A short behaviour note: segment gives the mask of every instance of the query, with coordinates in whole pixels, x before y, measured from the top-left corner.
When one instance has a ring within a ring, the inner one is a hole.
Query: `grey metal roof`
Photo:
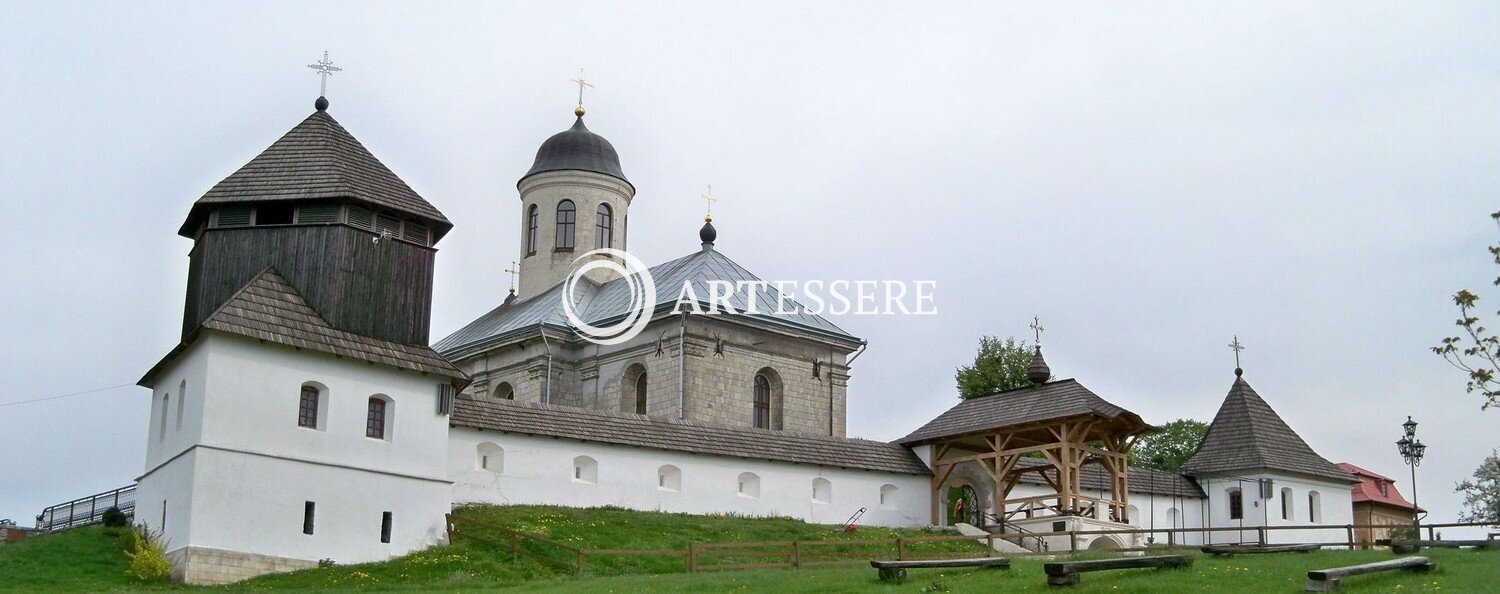
[[[274,269],[268,268],[255,277],[213,313],[177,347],[148,372],[139,382],[148,388],[155,375],[200,335],[203,329],[215,330],[291,347],[326,353],[454,379],[460,388],[468,383],[468,377],[430,348],[373,338],[334,329]]]
[[[1251,387],[1242,377],[1237,377],[1194,455],[1180,470],[1185,474],[1196,476],[1213,473],[1281,471],[1351,482],[1356,482],[1352,475],[1314,452]]]
[[[1178,474],[1144,467],[1130,466],[1128,470],[1129,491],[1135,493],[1145,493],[1162,495],[1201,498],[1205,496],[1200,487],[1188,477]],[[1081,488],[1088,490],[1098,490],[1107,492],[1112,489],[1112,478],[1102,466],[1095,464],[1082,466],[1081,475]],[[1018,459],[1017,467],[1030,468],[1041,466],[1051,466],[1045,460],[1025,457]],[[1035,472],[1020,475],[1020,480],[1025,483],[1050,486]],[[1049,475],[1056,477],[1055,471]]]
[[[245,165],[218,183],[195,203],[180,233],[191,237],[197,218],[203,216],[207,207],[219,203],[322,199],[348,199],[407,214],[434,223],[439,237],[453,226],[448,219],[383,164],[325,111],[315,111]]]
[[[977,433],[1001,427],[1085,415],[1094,415],[1108,419],[1125,417],[1145,426],[1137,415],[1104,400],[1073,379],[1065,379],[979,397],[965,399],[896,443],[913,444],[941,438]]]
[[[534,328],[543,323],[562,329],[568,327],[560,299],[564,284],[560,283],[550,289],[530,298],[502,304],[436,344],[435,349],[446,356],[457,357],[470,347],[502,338],[509,334]],[[649,272],[657,288],[657,308],[669,308],[675,303],[684,283],[690,283],[696,296],[706,304],[709,294],[709,281],[761,281],[758,277],[716,250],[706,249],[650,268]],[[777,313],[775,305],[779,296],[774,286],[768,284],[740,286],[729,298],[731,306],[740,311],[747,310],[753,287],[758,311],[763,313],[750,315],[755,319],[809,330],[854,342],[859,340],[825,318],[808,312],[794,301],[784,307],[785,313]],[[598,286],[582,282],[575,284],[574,307],[582,318],[595,325],[621,318],[627,313],[631,296],[628,282],[622,277]]]
[[[617,152],[605,138],[588,130],[580,114],[571,128],[550,137],[538,149],[533,166],[521,179],[541,172],[571,170],[593,172],[614,177],[629,184],[621,168]]]
[[[641,415],[502,400],[459,397],[450,420],[450,425],[519,434],[562,438],[699,454],[897,473],[927,475],[931,472],[910,449],[899,445],[869,440],[787,433],[769,430],[732,427],[656,419]]]

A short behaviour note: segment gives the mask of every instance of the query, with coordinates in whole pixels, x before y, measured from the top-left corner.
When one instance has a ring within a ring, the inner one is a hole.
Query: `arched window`
[[[504,451],[499,445],[488,442],[477,445],[476,470],[488,471],[498,474],[503,472]]]
[[[1122,519],[1122,523],[1126,523],[1128,524],[1135,523],[1135,525],[1143,525],[1139,518],[1140,511],[1136,505],[1129,505],[1127,508],[1126,517]]]
[[[373,396],[368,399],[367,410],[367,416],[366,437],[385,440],[389,441],[392,430],[391,424],[392,403],[389,399],[381,396]]]
[[[158,441],[164,440],[167,424],[168,416],[170,412],[170,394],[164,394],[162,401]]]
[[[496,388],[494,392],[494,396],[496,399],[509,400],[514,400],[514,389],[508,382],[501,382]]]
[[[598,477],[598,462],[589,456],[579,456],[574,458],[573,478],[573,482],[590,484],[597,483]]]
[[[559,249],[572,249],[574,245],[574,232],[576,220],[576,209],[574,203],[569,200],[564,200],[558,204],[556,212],[556,238],[555,247]]]
[[[769,429],[771,417],[771,389],[769,379],[764,374],[756,374],[754,381],[754,396],[753,427],[761,429]]]
[[[302,385],[299,404],[298,427],[317,428],[320,411],[320,391],[317,387],[309,385]]]
[[[539,217],[539,210],[537,205],[534,204],[529,207],[527,217],[527,233],[526,237],[527,255],[534,255],[537,249],[538,241]]]
[[[1179,526],[1179,510],[1174,507],[1168,509],[1167,515],[1169,523],[1172,528],[1185,527],[1183,526]]]
[[[658,470],[658,474],[657,489],[665,491],[680,491],[681,487],[681,470],[677,467],[673,465],[663,465]]]
[[[1316,491],[1310,491],[1308,495],[1309,521],[1313,523],[1321,522],[1322,518],[1320,504],[1320,494]]]
[[[613,248],[612,235],[612,210],[608,204],[602,203],[598,206],[596,213],[596,248]]]
[[[1280,491],[1281,518],[1284,520],[1292,520],[1294,515],[1292,501],[1292,490],[1288,487],[1283,487]]]
[[[737,493],[739,497],[756,498],[760,498],[760,478],[755,473],[745,472],[738,475],[738,482]]]
[[[1229,515],[1230,519],[1238,520],[1243,518],[1242,494],[1239,488],[1233,488],[1228,491],[1228,497]]]
[[[186,380],[181,380],[179,388],[179,396],[176,413],[175,428],[178,432],[182,429],[184,412],[186,397]]]
[[[638,363],[627,366],[620,379],[620,389],[619,412],[633,412],[637,414],[647,414],[648,410],[649,383],[645,365]]]
[[[883,509],[896,509],[897,507],[895,496],[898,490],[896,486],[892,484],[885,484],[880,487],[879,494],[879,506]]]
[[[832,495],[832,486],[830,480],[820,477],[812,480],[812,501],[815,503],[831,503]]]

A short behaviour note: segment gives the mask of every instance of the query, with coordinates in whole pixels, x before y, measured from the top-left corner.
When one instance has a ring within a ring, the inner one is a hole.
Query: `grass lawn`
[[[826,568],[683,573],[683,560],[676,557],[590,557],[583,577],[530,560],[511,561],[507,552],[472,538],[381,563],[336,566],[261,577],[225,587],[210,588],[143,583],[125,573],[126,560],[118,537],[96,526],[0,546],[0,591],[91,591],[206,590],[229,591],[367,591],[680,592],[775,591],[781,594],[796,592],[914,592],[941,586],[951,591],[1047,590],[1041,561],[1017,558],[1009,570],[912,570],[906,585],[880,584],[869,566]],[[461,508],[456,515],[534,533],[582,548],[639,549],[683,549],[691,542],[865,539],[931,535],[928,531],[864,528],[853,534],[836,533],[832,528],[788,519],[681,515],[618,510],[520,506]],[[1394,558],[1387,550],[1254,555],[1225,558],[1202,557],[1188,570],[1132,570],[1086,574],[1076,592],[1162,592],[1191,591],[1300,592],[1307,570]],[[1397,573],[1349,578],[1344,589],[1354,592],[1485,591],[1500,588],[1500,552],[1431,550],[1423,552],[1439,563],[1438,571],[1425,574]],[[878,552],[849,549],[846,558],[890,557]],[[927,547],[977,548],[965,541]],[[733,558],[722,562],[760,562],[774,559]]]

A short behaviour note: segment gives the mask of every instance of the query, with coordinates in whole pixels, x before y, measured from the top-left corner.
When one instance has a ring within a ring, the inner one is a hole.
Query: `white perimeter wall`
[[[139,480],[137,518],[153,530],[162,530],[161,512],[165,501],[167,551],[192,546],[309,560],[328,558],[344,563],[379,560],[434,544],[442,536],[451,488],[446,473],[448,416],[437,414],[437,386],[446,379],[207,331],[160,376],[154,389],[146,472]],[[318,429],[297,426],[301,386],[312,381],[324,388],[325,419]],[[390,398],[386,440],[364,436],[368,398],[378,394]],[[304,502],[315,501],[314,535],[302,534]],[[380,543],[381,519],[383,511],[392,511],[392,543]],[[177,397],[183,381],[188,385],[181,430],[177,429]],[[170,392],[166,435],[161,435],[161,395]]]
[[[840,524],[862,507],[868,508],[859,524],[893,526],[928,525],[930,477],[693,454],[562,439],[545,438],[455,427],[450,431],[448,460],[454,503],[539,504],[581,507],[610,505],[633,509],[700,514],[729,512],[759,516],[788,516],[822,524]],[[503,466],[496,472],[478,469],[477,451],[480,443],[491,443],[503,449]],[[574,480],[574,459],[585,455],[597,461],[597,480],[591,483]],[[658,470],[665,464],[681,469],[681,490],[669,490],[658,487]],[[760,497],[741,496],[738,492],[739,476],[746,471],[759,476]],[[829,481],[829,503],[815,502],[813,481],[819,478]],[[894,487],[883,507],[880,502],[882,486]]]
[[[1204,510],[1209,525],[1223,527],[1243,527],[1247,530],[1214,533],[1211,537],[1213,543],[1258,542],[1258,526],[1325,525],[1328,529],[1282,530],[1267,531],[1267,542],[1273,543],[1341,542],[1347,538],[1345,525],[1353,523],[1351,484],[1336,483],[1301,477],[1265,473],[1222,477],[1199,477],[1197,481],[1210,498]],[[1230,519],[1229,492],[1240,488],[1243,498],[1243,519]],[[1283,488],[1289,488],[1291,493],[1291,518],[1284,521],[1281,516],[1280,495]],[[1316,492],[1319,500],[1317,522],[1309,518],[1308,492]],[[1271,497],[1262,500],[1257,479],[1268,478],[1273,482]]]

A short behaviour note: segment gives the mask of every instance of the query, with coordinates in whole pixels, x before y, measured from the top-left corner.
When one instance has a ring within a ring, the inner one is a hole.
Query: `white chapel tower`
[[[575,111],[577,118],[572,127],[547,139],[538,150],[533,165],[517,183],[522,205],[521,222],[519,298],[523,300],[541,293],[563,281],[574,268],[574,258],[598,248],[627,249],[626,216],[636,190],[624,175],[615,149],[606,139],[590,131],[583,122],[584,108],[580,105]],[[610,280],[611,276],[590,274],[591,279],[600,283]]]

